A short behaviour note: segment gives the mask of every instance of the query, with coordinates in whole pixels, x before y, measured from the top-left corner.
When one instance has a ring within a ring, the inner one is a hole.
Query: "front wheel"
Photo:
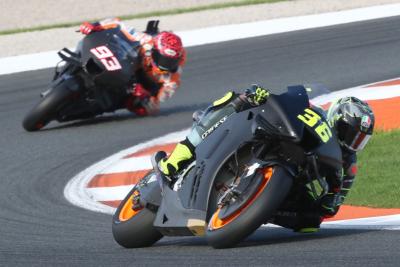
[[[67,86],[65,82],[64,82],[53,88],[47,95],[43,97],[40,101],[25,117],[23,121],[23,126],[26,131],[35,131],[39,130],[49,123],[52,120],[54,120],[62,104],[66,102],[72,95],[73,93]]]
[[[235,202],[225,203],[223,207],[218,207],[211,217],[206,232],[206,237],[209,244],[215,248],[225,248],[234,246],[252,233],[266,221],[271,218],[284,200],[289,192],[293,182],[293,177],[283,168],[279,166],[272,166],[261,170],[257,175],[263,175],[262,180],[255,191],[254,189],[251,196],[247,198],[246,202],[242,205],[236,206],[237,208],[229,211],[229,216],[221,216],[224,212],[224,210],[235,207]]]
[[[153,223],[156,216],[155,212],[143,207],[134,208],[132,198],[141,191],[136,185],[120,204],[113,217],[112,231],[115,241],[120,245],[126,248],[134,248],[151,246],[153,244],[164,236],[154,228]],[[158,181],[148,182],[155,173],[151,170],[139,183],[145,184],[145,186],[155,187],[156,191],[159,187]]]

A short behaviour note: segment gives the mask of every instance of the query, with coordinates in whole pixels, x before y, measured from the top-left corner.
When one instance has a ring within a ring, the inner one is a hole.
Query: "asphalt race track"
[[[28,266],[99,266],[188,265],[307,266],[314,265],[337,266],[398,266],[400,259],[400,231],[324,230],[312,235],[295,234],[285,229],[261,229],[235,249],[217,250],[208,247],[204,239],[195,237],[165,238],[150,248],[130,250],[121,248],[114,242],[111,232],[111,216],[92,212],[71,205],[63,196],[63,189],[68,180],[84,168],[120,150],[149,139],[190,126],[192,112],[225,93],[229,89],[244,88],[255,81],[275,90],[290,85],[311,82],[325,83],[332,91],[391,78],[398,77],[400,72],[400,17],[379,20],[228,42],[192,48],[188,49],[188,63],[184,71],[182,88],[174,98],[163,106],[161,115],[149,118],[138,118],[124,111],[88,121],[65,124],[52,123],[45,130],[35,133],[26,133],[21,126],[23,117],[39,98],[39,93],[45,89],[52,75],[51,69],[0,76],[0,166],[0,265],[13,266],[21,265]]]

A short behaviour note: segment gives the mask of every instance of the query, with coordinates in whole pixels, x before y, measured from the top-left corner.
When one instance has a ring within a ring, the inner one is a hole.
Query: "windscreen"
[[[304,128],[304,124],[298,119],[298,115],[303,114],[304,110],[309,106],[309,100],[304,86],[294,86],[288,87],[288,91],[280,95],[271,95],[265,105],[265,109],[260,113],[257,116],[258,123],[263,124],[263,126],[268,132],[281,138],[290,140],[294,142],[300,142],[302,138]]]

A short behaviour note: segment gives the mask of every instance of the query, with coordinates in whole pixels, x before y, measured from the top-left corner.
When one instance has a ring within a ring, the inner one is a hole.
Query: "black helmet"
[[[327,117],[331,127],[336,130],[339,141],[341,145],[352,151],[361,151],[366,145],[373,132],[375,120],[373,112],[367,103],[355,97],[345,97],[339,99],[332,103],[328,111]]]

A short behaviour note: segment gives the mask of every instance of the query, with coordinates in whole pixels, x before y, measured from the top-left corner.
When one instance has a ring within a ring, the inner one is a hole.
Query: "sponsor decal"
[[[102,63],[108,71],[114,71],[122,69],[122,68],[119,62],[112,52],[108,47],[104,46],[100,46],[90,50],[90,52],[96,56]]]
[[[204,139],[217,128],[224,122],[225,122],[228,116],[225,116],[216,123],[210,128],[201,135],[201,138]]]
[[[171,57],[175,57],[177,55],[176,51],[175,51],[171,49],[168,48],[164,50],[165,54],[171,56]]]
[[[371,118],[370,120],[369,116],[365,115],[362,118],[361,122],[361,126],[368,129],[370,127],[371,123]]]

